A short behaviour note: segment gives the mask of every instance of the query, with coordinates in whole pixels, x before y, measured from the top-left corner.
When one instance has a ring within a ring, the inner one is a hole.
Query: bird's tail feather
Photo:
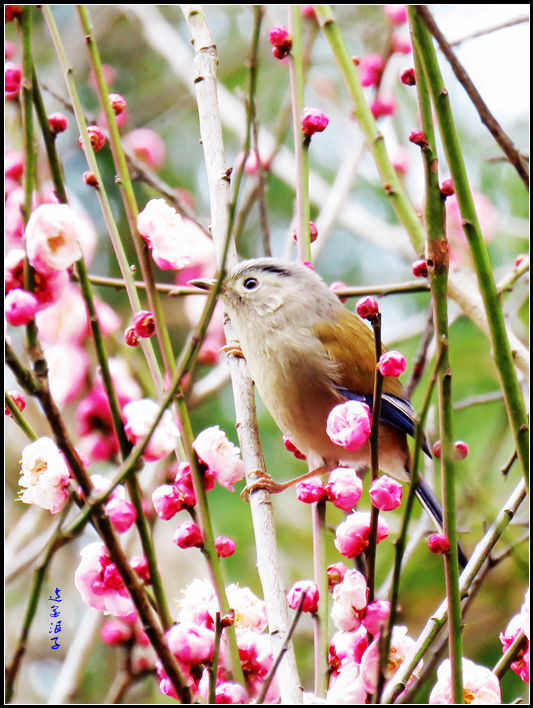
[[[443,513],[440,503],[431,489],[423,480],[419,480],[417,484],[415,492],[424,509],[428,512],[440,529],[442,530],[443,526]],[[466,565],[468,560],[464,551],[458,542],[458,556],[459,564],[463,569]]]

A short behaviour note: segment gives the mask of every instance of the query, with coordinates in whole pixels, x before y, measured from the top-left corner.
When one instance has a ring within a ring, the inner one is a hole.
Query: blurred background
[[[192,80],[190,38],[179,5],[93,5],[89,8],[102,61],[111,68],[109,88],[127,99],[127,114],[120,129],[131,151],[149,165],[134,185],[140,210],[149,199],[177,195],[204,229],[209,225],[209,202]],[[309,55],[304,104],[323,110],[331,121],[324,133],[313,138],[310,151],[312,216],[320,236],[313,247],[313,265],[326,281],[373,287],[413,280],[411,264],[417,257],[384,196],[373,161],[365,149],[329,48],[312,19],[303,18],[303,41]],[[470,455],[457,465],[458,525],[462,541],[469,554],[521,478],[518,465],[509,465],[514,449],[488,339],[450,302],[455,437],[468,443]],[[438,23],[495,116],[522,152],[529,153],[529,5],[453,5],[430,6]],[[83,653],[80,676],[70,675],[76,687],[65,703],[105,703],[121,660],[120,650],[104,645],[98,637],[100,618],[82,602],[72,580],[81,547],[96,537],[90,531],[55,556],[44,590],[62,589],[62,650],[50,652],[48,606],[42,597],[17,686],[16,703],[50,703],[69,670],[61,667],[76,647]],[[497,282],[514,272],[517,255],[528,253],[528,194],[516,172],[506,161],[444,60],[441,64]],[[262,24],[256,100],[260,159],[265,162],[264,202],[272,254],[296,258],[291,232],[295,180],[286,65],[272,57],[267,31],[275,24],[287,24],[286,6],[266,5]],[[491,668],[502,654],[498,635],[521,606],[528,581],[527,517],[523,508],[498,544],[494,556],[511,548],[510,554],[490,571],[467,612],[464,636],[464,656]],[[6,654],[9,662],[13,638],[18,636],[32,578],[31,561],[56,522],[45,512],[15,502],[21,449],[27,442],[11,420],[7,420],[5,457],[6,503]],[[56,140],[70,199],[91,218],[99,238],[89,273],[120,277],[95,194],[81,179],[86,166],[58,62],[40,12],[35,9],[33,51],[48,113],[61,110],[69,116],[69,129]],[[254,17],[254,5],[205,5],[204,10],[219,52],[219,95],[228,167],[242,159],[245,96],[248,90],[248,62]],[[399,73],[412,65],[412,55],[401,50],[392,54],[382,77],[379,96],[393,107],[378,122],[414,206],[422,209],[423,177],[419,149],[408,142],[409,132],[418,127],[416,91],[399,83]],[[400,621],[415,639],[445,592],[442,559],[429,553],[425,539],[430,529],[424,519],[411,522],[417,543],[402,578]],[[189,396],[194,433],[217,424],[237,443],[233,402],[225,361],[216,356],[221,329],[214,324],[212,349],[205,348]],[[236,494],[218,487],[209,494],[216,535],[231,536],[238,548],[224,563],[227,581],[247,586],[261,596],[249,508]],[[311,511],[289,491],[273,499],[283,574],[288,589],[295,580],[312,577]],[[384,342],[407,355],[406,384],[428,329],[430,297],[424,292],[381,297]],[[351,55],[386,54],[393,32],[401,47],[409,38],[406,25],[393,29],[382,5],[338,5],[334,9]],[[153,525],[167,596],[178,600],[182,587],[207,573],[199,550],[180,551],[171,541],[177,518]],[[88,58],[74,5],[52,6],[87,116],[93,122],[101,120],[96,92],[90,84]],[[124,346],[122,335],[131,318],[123,290],[100,286],[95,292],[121,319],[106,340],[110,356],[128,360],[130,374],[144,394],[152,388],[142,356]],[[258,197],[259,173],[251,165],[241,191],[241,227],[236,244],[241,257],[257,257],[266,251]],[[278,480],[302,474],[306,467],[285,450],[278,430],[258,399],[259,426],[267,468]],[[162,299],[176,356],[198,314],[202,296]],[[527,345],[529,276],[524,276],[501,298],[509,327]],[[132,264],[135,260],[108,146],[97,154],[108,195]],[[453,198],[446,203],[453,268],[470,273],[470,261]],[[301,676],[307,690],[312,689],[312,625],[302,620],[295,641]],[[6,150],[22,150],[19,105],[11,100],[5,109]],[[156,681],[150,677],[127,693],[129,703],[171,703],[159,693]],[[376,579],[384,592],[393,557],[392,542],[380,543]],[[147,495],[165,479],[168,465],[148,464],[140,477]],[[524,683],[510,671],[501,682],[504,704],[526,695]],[[83,385],[77,397],[63,402],[65,421],[76,441],[76,410],[84,394]],[[340,509],[328,509],[330,563],[341,559],[333,545],[333,529],[344,518]],[[41,436],[49,432],[36,404],[28,401],[26,416]],[[38,187],[44,194],[50,181],[41,144],[38,148]],[[20,63],[20,43],[14,23],[6,24],[6,41]],[[95,377],[95,359],[90,340],[82,343],[90,359],[85,386]],[[427,370],[412,395],[415,408],[424,400]],[[90,472],[113,476],[113,465],[94,460]],[[401,519],[401,509],[386,514],[393,539]],[[149,129],[156,136],[141,145],[131,137],[139,129]],[[440,490],[439,468],[428,461],[426,475]],[[158,282],[176,283],[175,273],[154,268]],[[427,431],[431,444],[439,437],[433,409]],[[12,346],[22,352],[21,332],[11,330]],[[433,683],[432,678],[416,698],[423,703]],[[8,370],[5,390],[17,388]],[[441,180],[450,176],[441,155]],[[373,87],[367,88],[370,102],[376,98]],[[510,26],[483,33],[504,23]],[[184,283],[189,271],[177,276]]]

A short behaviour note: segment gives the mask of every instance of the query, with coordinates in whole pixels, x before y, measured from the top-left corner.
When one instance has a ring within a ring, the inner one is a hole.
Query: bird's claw
[[[240,496],[242,500],[248,502],[250,494],[260,489],[264,489],[271,494],[279,493],[286,488],[285,484],[277,482],[267,473],[262,470],[255,470],[248,476],[253,476],[256,480],[247,485],[242,491]]]
[[[224,353],[228,356],[233,356],[244,359],[244,355],[242,351],[241,346],[238,340],[233,339],[218,350],[218,355]]]

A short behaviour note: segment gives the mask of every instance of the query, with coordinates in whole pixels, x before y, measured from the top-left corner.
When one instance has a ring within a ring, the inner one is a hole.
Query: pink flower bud
[[[357,450],[363,446],[367,441],[370,435],[371,427],[371,416],[369,407],[365,404],[357,401],[349,401],[339,404],[332,409],[327,420],[326,431],[332,442],[348,450]]]
[[[19,288],[16,288],[9,291],[5,298],[5,317],[8,323],[13,326],[19,326],[28,324],[33,319],[38,308],[38,301],[34,294]]]
[[[333,593],[333,588],[342,581],[347,571],[346,565],[341,561],[328,566],[326,573],[327,572],[329,591]]]
[[[173,625],[167,632],[165,636],[169,647],[173,654],[182,662],[189,664],[198,664],[209,660],[212,656],[214,643],[214,632],[208,628],[198,625],[181,623]]]
[[[301,119],[302,132],[307,136],[310,137],[315,133],[324,131],[330,121],[323,112],[317,109],[311,108],[304,108],[302,112]]]
[[[379,306],[377,301],[374,297],[370,296],[366,296],[358,300],[356,304],[356,311],[359,316],[370,321],[379,313]]]
[[[125,100],[120,94],[114,93],[108,94],[108,99],[113,110],[116,116],[120,115],[126,108],[127,105]]]
[[[298,609],[302,600],[302,596],[305,594],[305,599],[303,600],[302,611],[314,613],[318,610],[319,595],[318,587],[313,581],[307,580],[302,580],[295,583],[287,594],[287,601],[290,608],[294,610]]]
[[[390,351],[381,355],[378,362],[378,368],[383,376],[398,377],[405,371],[406,365],[406,361],[404,355],[396,351]]]
[[[83,179],[85,183],[89,186],[93,187],[97,187],[98,185],[98,180],[96,176],[93,172],[89,171],[87,171],[83,173]]]
[[[297,483],[295,486],[296,495],[298,500],[304,503],[314,503],[322,500],[326,498],[325,484],[320,477],[313,477]]]
[[[12,401],[19,411],[23,411],[26,406],[25,396],[19,391],[9,391],[8,394]],[[5,409],[5,415],[12,416],[12,414],[6,404]]]
[[[432,453],[435,458],[440,459],[441,455],[441,444],[440,440],[435,442],[432,449]]]
[[[150,311],[144,310],[140,310],[133,315],[133,326],[137,335],[143,338],[150,338],[155,332],[155,323],[153,315]]]
[[[407,20],[407,9],[405,5],[398,5],[385,5],[383,6],[385,13],[391,22],[395,26],[399,26],[404,24]]]
[[[345,521],[338,526],[336,532],[336,537],[334,543],[338,551],[345,557],[352,558],[367,550],[369,540],[371,517],[370,512],[355,512],[346,517]],[[378,519],[377,540],[378,543],[388,537],[388,525],[380,514]]]
[[[357,475],[355,469],[347,467],[339,467],[331,472],[326,488],[326,492],[329,500],[337,507],[346,511],[351,511],[357,503],[361,497],[363,488],[362,482]]]
[[[19,181],[24,171],[24,154],[20,151],[6,151],[4,158],[4,173],[6,178],[10,178]]]
[[[218,557],[228,557],[232,555],[235,551],[235,543],[230,537],[220,536],[214,539],[215,547]]]
[[[311,221],[309,222],[310,242],[312,243],[317,240],[318,235],[318,231],[316,225]],[[296,242],[298,238],[297,232],[295,229],[293,232],[293,238]]]
[[[362,620],[362,624],[370,634],[375,635],[379,633],[383,624],[385,623],[388,618],[390,611],[390,602],[386,601],[375,601],[367,605],[365,615]]]
[[[378,54],[369,54],[358,61],[358,73],[361,84],[364,87],[376,86],[379,84],[385,64],[385,62],[382,56]]]
[[[137,517],[136,511],[132,504],[127,501],[116,496],[114,496],[105,504],[105,509],[117,533],[123,533],[129,529],[135,521]]]
[[[48,121],[50,129],[53,134],[58,134],[65,131],[68,126],[68,118],[63,113],[57,112],[48,116]]]
[[[396,104],[393,98],[391,96],[390,98],[376,99],[373,101],[370,107],[372,114],[377,121],[380,117],[392,115],[396,112]]]
[[[415,277],[428,277],[428,272],[427,263],[425,259],[421,259],[412,263],[412,272]]]
[[[341,281],[335,281],[329,285],[329,289],[333,291],[333,292],[337,292],[346,289],[347,287],[346,283],[345,283]],[[347,301],[348,298],[339,296],[339,300],[343,303]]]
[[[139,578],[146,583],[150,583],[150,576],[148,563],[147,559],[143,556],[135,556],[130,560],[130,564],[132,568],[136,573]]]
[[[92,147],[94,151],[98,151],[103,148],[106,142],[105,136],[102,130],[96,125],[92,125],[87,127],[87,133],[89,137]],[[78,140],[80,147],[84,147],[83,146],[81,135]]]
[[[428,539],[428,546],[430,551],[434,553],[439,554],[445,553],[449,550],[450,546],[449,541],[444,534],[432,534]]]
[[[411,53],[412,49],[411,44],[408,40],[401,37],[396,34],[394,34],[391,41],[391,51],[395,53],[407,54]]]
[[[133,631],[131,625],[118,619],[110,619],[104,623],[100,631],[100,637],[104,643],[110,646],[115,646],[119,644],[125,643],[132,637]]]
[[[446,197],[454,194],[454,190],[453,181],[452,179],[447,179],[442,182],[440,189],[441,194]]]
[[[176,487],[166,484],[168,485],[162,485],[155,489],[152,495],[152,502],[156,513],[159,518],[163,520],[169,520],[179,511],[183,508],[183,501]]]
[[[456,460],[462,460],[466,458],[468,454],[469,450],[467,443],[463,441],[455,441],[454,446],[454,455]]]
[[[371,503],[377,508],[383,511],[391,510],[396,508],[401,504],[402,494],[402,485],[397,481],[383,474],[371,484],[370,491]]]
[[[134,326],[132,325],[125,330],[124,335],[124,340],[128,346],[136,347],[140,345],[139,337]]]
[[[292,43],[291,35],[288,30],[285,26],[274,26],[270,31],[268,36],[269,40],[272,46],[279,47],[286,47],[288,43]]]
[[[290,440],[286,435],[283,435],[283,443],[286,449],[294,455],[298,459],[305,460],[306,456],[298,450],[294,444]]]
[[[412,86],[416,85],[416,79],[415,72],[414,68],[408,68],[401,73],[400,78],[401,83],[408,86]]]
[[[410,132],[409,137],[409,141],[421,147],[427,147],[428,145],[427,139],[423,130],[418,129]]]
[[[7,62],[5,65],[5,93],[9,95],[14,95],[20,90],[22,79],[22,70],[20,66],[11,62]]]
[[[200,529],[196,523],[190,521],[181,523],[177,528],[172,541],[181,548],[185,549],[193,547],[202,547],[204,542],[202,534]]]

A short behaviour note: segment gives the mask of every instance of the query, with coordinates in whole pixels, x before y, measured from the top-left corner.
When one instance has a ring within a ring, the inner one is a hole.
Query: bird
[[[348,450],[335,444],[325,431],[329,412],[338,404],[348,400],[364,402],[372,409],[376,368],[374,333],[365,321],[345,306],[314,269],[305,264],[272,257],[243,260],[232,268],[222,281],[220,294],[237,339],[222,348],[230,354],[244,357],[261,398],[280,430],[307,459],[310,472],[283,483],[276,482],[267,474],[248,489],[265,488],[272,493],[280,492],[300,480],[343,466],[350,466],[361,472],[371,465],[371,447],[368,441],[358,450]],[[410,481],[411,460],[407,437],[415,435],[416,413],[399,379],[395,377],[383,377],[378,436],[379,469],[401,481]],[[415,491],[422,505],[442,530],[443,523],[442,507],[431,489],[420,476]],[[214,286],[214,279],[194,279],[188,283],[205,290]],[[461,566],[467,563],[461,548],[459,554]],[[431,458],[431,452],[424,439],[423,450]]]

